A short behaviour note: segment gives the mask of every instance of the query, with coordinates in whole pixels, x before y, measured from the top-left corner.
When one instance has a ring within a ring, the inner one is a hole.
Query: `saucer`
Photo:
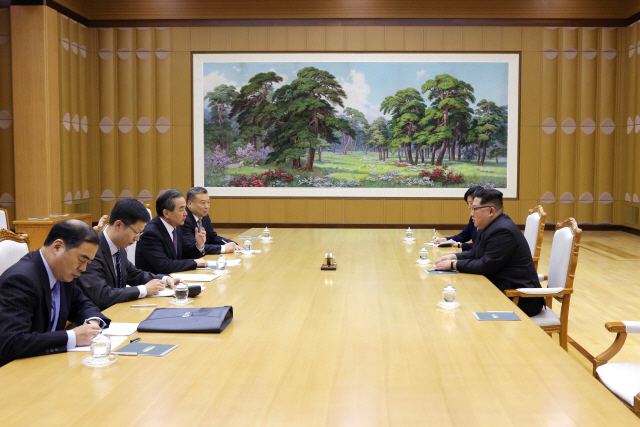
[[[108,366],[114,363],[118,360],[119,356],[116,354],[111,353],[106,359],[100,359],[94,358],[90,355],[86,356],[81,359],[81,363],[86,366],[99,368]]]
[[[440,307],[446,309],[454,309],[460,307],[460,302],[446,303],[444,301],[440,301],[436,304]]]
[[[416,239],[415,237],[409,238],[406,237],[402,240],[409,241],[415,241]]]
[[[419,259],[415,261],[419,264],[425,265],[431,262],[429,261],[431,260],[423,260]]]
[[[272,240],[272,237],[261,237],[261,239],[266,241],[271,240]]]
[[[193,298],[187,298],[187,302],[185,303],[178,303],[175,297],[169,301],[170,304],[183,306],[186,305],[187,305],[193,302]]]
[[[225,275],[230,274],[230,271],[225,269],[226,270],[215,270],[215,273],[213,274],[220,275]]]

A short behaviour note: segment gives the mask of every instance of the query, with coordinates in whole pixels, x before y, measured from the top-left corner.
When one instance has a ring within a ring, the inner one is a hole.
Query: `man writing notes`
[[[477,232],[477,228],[473,222],[473,218],[471,215],[469,222],[462,232],[450,237],[438,238],[435,234],[432,241],[437,244],[449,241],[454,241],[453,247],[461,248],[464,251],[468,251],[473,247],[473,243],[465,243],[471,240],[472,242],[476,240]],[[482,188],[482,186],[474,185],[465,192],[464,199],[470,209],[473,203],[475,191]]]
[[[117,202],[111,212],[108,227],[98,235],[100,241],[94,262],[88,265],[87,270],[79,279],[82,291],[102,310],[120,302],[129,301],[157,294],[168,286],[172,288],[179,280],[168,276],[156,275],[140,270],[128,260],[125,248],[138,241],[147,223],[150,219],[147,209],[139,201],[132,199],[122,199]]]
[[[472,215],[475,225],[479,229],[477,237],[471,250],[460,253],[443,256],[436,261],[435,270],[447,270],[454,269],[463,273],[480,274],[486,277],[503,292],[508,289],[525,288],[541,288],[533,262],[528,243],[516,225],[503,211],[502,193],[494,189],[481,189],[475,192],[472,208]],[[532,316],[537,315],[542,309],[544,302],[544,298],[521,298],[518,305],[527,315]]]
[[[102,315],[99,310],[79,289],[76,280],[94,258],[98,247],[99,239],[94,230],[84,222],[77,220],[68,220],[54,225],[47,237],[43,247],[24,256],[0,276],[0,367],[15,359],[65,352],[77,346],[85,346],[90,344],[90,340],[109,324],[110,320]],[[78,326],[70,330],[65,330],[67,321],[71,321]]]
[[[198,267],[206,267],[207,263],[203,258],[193,259],[183,254],[182,249],[183,245],[182,234],[176,227],[183,225],[187,215],[185,199],[180,191],[173,189],[168,189],[156,201],[157,216],[147,224],[136,247],[136,267],[144,271],[149,271],[155,274],[165,274],[194,269]],[[203,250],[206,237],[205,230],[201,232],[194,232],[197,247]]]
[[[207,254],[233,253],[237,249],[243,249],[230,239],[223,238],[216,233],[213,228],[208,213],[210,205],[210,199],[206,189],[202,187],[193,187],[187,193],[187,216],[183,224],[180,228],[183,239],[183,253],[185,257],[197,257]],[[197,233],[204,230],[206,237],[204,248],[200,249],[196,241]]]

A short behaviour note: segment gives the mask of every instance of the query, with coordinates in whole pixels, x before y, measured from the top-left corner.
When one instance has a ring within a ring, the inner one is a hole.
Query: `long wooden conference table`
[[[229,274],[210,282],[192,307],[233,305],[235,320],[220,334],[178,334],[136,333],[144,342],[180,345],[165,357],[121,356],[115,364],[104,368],[88,368],[79,361],[86,353],[69,353],[19,360],[0,368],[0,425],[138,426],[388,426],[605,426],[639,425],[640,421],[485,278],[471,275],[429,275],[416,262],[421,244],[432,237],[432,231],[416,230],[416,243],[405,243],[403,230],[309,229],[273,229],[271,244],[252,239],[260,254],[227,256],[243,260]],[[117,322],[141,322],[154,308],[131,308],[128,302],[106,309],[106,315]],[[472,311],[515,310],[523,320],[512,322],[480,322],[472,315]],[[443,287],[450,282],[457,288],[460,308],[450,311],[437,307]],[[324,253],[332,251],[338,264],[337,271],[320,271]],[[170,308],[169,298],[147,298],[143,302]],[[431,260],[453,250],[431,249]],[[255,228],[246,234],[261,234]]]

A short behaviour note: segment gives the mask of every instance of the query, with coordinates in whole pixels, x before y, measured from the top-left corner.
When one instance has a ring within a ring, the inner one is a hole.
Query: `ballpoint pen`
[[[136,308],[139,307],[155,307],[158,305],[156,304],[135,304],[133,305],[130,306]]]
[[[141,337],[137,337],[137,338],[130,340],[130,344],[131,343],[137,342],[141,340]]]

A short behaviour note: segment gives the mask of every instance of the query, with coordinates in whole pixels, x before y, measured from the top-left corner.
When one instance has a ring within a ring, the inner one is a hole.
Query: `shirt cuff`
[[[225,245],[221,245],[220,253],[222,254],[225,253]]]
[[[203,244],[203,247],[201,249],[196,247],[202,255],[205,255],[205,247]]]
[[[76,347],[76,336],[74,331],[72,330],[67,330],[68,339],[67,344],[67,351]]]
[[[169,278],[171,278],[171,276],[163,276],[162,280],[163,280],[165,287],[168,287],[169,286],[168,281]]]
[[[147,295],[147,290],[145,285],[141,285],[137,286],[139,290],[139,298],[145,298]],[[166,282],[165,283],[166,285]]]

